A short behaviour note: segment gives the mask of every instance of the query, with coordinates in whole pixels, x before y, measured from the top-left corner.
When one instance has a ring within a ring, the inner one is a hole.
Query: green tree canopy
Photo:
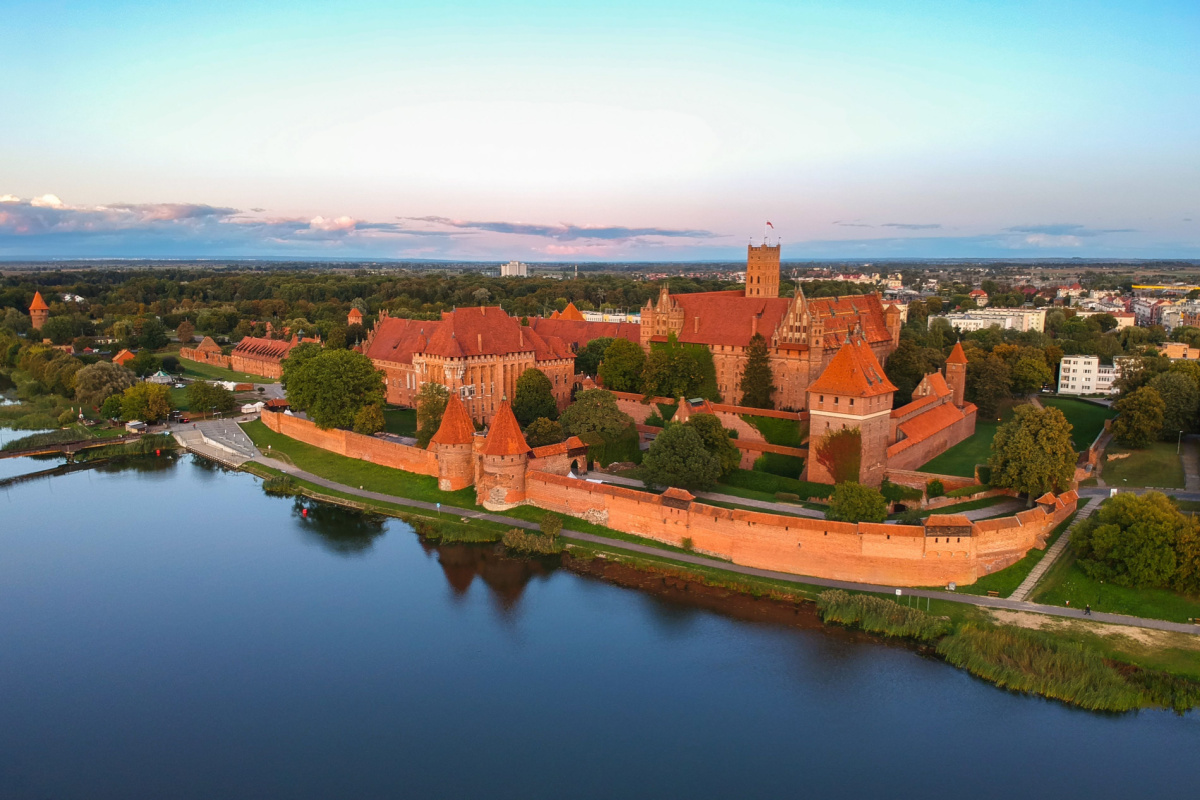
[[[301,343],[290,350],[287,357],[281,363],[282,375],[281,382],[286,391],[288,387],[290,377],[300,371],[307,362],[321,353],[323,349],[319,343]]]
[[[830,520],[856,523],[861,522],[879,523],[885,521],[887,514],[887,502],[879,490],[851,481],[836,484],[826,516]]]
[[[1172,438],[1179,432],[1190,432],[1196,427],[1197,410],[1200,405],[1200,388],[1190,375],[1173,369],[1156,375],[1150,381],[1148,386],[1159,393],[1165,405],[1161,435]]]
[[[616,340],[610,337],[599,337],[588,342],[586,346],[577,353],[575,361],[575,373],[593,376],[598,374],[599,367],[605,356],[606,350]],[[640,368],[636,371],[640,373]]]
[[[1011,377],[1010,370],[1004,359],[998,356],[981,354],[977,359],[968,359],[966,397],[978,407],[981,418],[986,419],[996,418],[1002,404],[1011,399]]]
[[[706,450],[715,457],[720,468],[720,476],[725,476],[740,466],[741,454],[730,438],[729,431],[724,428],[719,418],[712,414],[692,414],[685,424],[695,430]]]
[[[773,395],[777,388],[774,384],[766,340],[760,333],[754,333],[746,350],[747,360],[739,386],[742,393],[741,405],[754,408],[774,409]]]
[[[646,395],[667,397],[672,399],[682,397],[688,398],[695,397],[699,390],[704,376],[700,365],[695,355],[688,349],[677,346],[653,347],[646,363],[642,380],[643,391]]]
[[[1158,492],[1148,492],[1143,495],[1121,493],[1105,502],[1093,516],[1072,537],[1072,544],[1078,554],[1080,567],[1091,577],[1131,587],[1165,587],[1171,585],[1181,562],[1178,546],[1182,543],[1187,545],[1196,534],[1198,522],[1180,513],[1169,498]]]
[[[384,430],[386,422],[381,405],[375,403],[362,406],[355,416],[353,429],[356,433],[368,435]]]
[[[71,317],[65,316],[55,316],[50,318],[45,322],[40,330],[40,336],[50,339],[53,344],[58,345],[66,344],[72,341],[78,334],[79,327]]]
[[[594,431],[606,439],[612,439],[626,431],[633,423],[633,419],[618,408],[614,394],[603,389],[578,391],[573,402],[564,410],[559,419],[564,431],[568,435],[580,436]]]
[[[604,352],[603,359],[598,368],[599,376],[605,387],[613,391],[630,392],[640,392],[642,388],[642,374],[645,368],[646,360],[645,353],[639,345],[622,338],[617,338],[612,341]]]
[[[384,398],[383,376],[368,357],[353,350],[324,350],[316,355],[305,359],[299,368],[288,374],[287,397],[292,408],[306,412],[311,420],[324,429],[337,427],[351,428],[359,411],[366,405],[382,405]]]
[[[894,405],[898,407],[911,402],[913,391],[926,374],[937,370],[945,360],[940,350],[919,346],[915,340],[903,337],[896,350],[888,357],[885,368],[885,374],[897,388],[895,395]]]
[[[417,441],[419,446],[423,448],[427,447],[432,437],[437,431],[440,426],[449,397],[449,392],[443,385],[432,382],[422,384],[416,395],[416,405]]]
[[[194,339],[195,328],[193,324],[185,319],[178,324],[176,328],[176,335],[179,341],[184,345],[192,343]]]
[[[554,444],[564,441],[565,437],[562,425],[558,422],[542,416],[530,423],[524,432],[526,442],[533,448]]]
[[[553,392],[553,385],[548,377],[538,369],[532,367],[525,370],[518,378],[512,406],[513,413],[520,424],[525,426],[542,417],[556,419],[558,415],[557,406]]]
[[[149,349],[143,348],[136,355],[128,364],[128,368],[132,371],[139,377],[145,377],[153,374],[159,370],[161,366],[161,362]]]
[[[232,392],[222,386],[204,381],[195,381],[188,385],[186,392],[190,409],[197,414],[207,414],[213,412],[225,414],[232,412],[237,406],[237,402]]]
[[[644,481],[649,485],[671,486],[693,491],[703,491],[713,487],[721,474],[720,462],[705,447],[695,429],[686,425],[675,424],[667,427],[658,435],[642,459],[641,472]]]
[[[119,394],[136,383],[137,379],[133,372],[123,366],[104,361],[101,361],[82,367],[75,375],[75,399],[85,406],[94,407],[101,405],[109,396]]]
[[[1053,382],[1053,374],[1045,361],[1044,357],[1025,356],[1018,359],[1011,369],[1012,388],[1017,393],[1022,395],[1037,392],[1044,386]]]
[[[165,325],[158,319],[154,317],[148,317],[142,321],[137,343],[139,347],[152,350],[165,347],[170,344]]]
[[[1118,412],[1118,417],[1113,420],[1111,429],[1115,440],[1123,446],[1134,448],[1144,448],[1161,435],[1166,412],[1166,405],[1158,391],[1147,385],[1135,390],[1115,403],[1114,407]]]
[[[149,423],[158,422],[167,418],[172,409],[169,389],[164,385],[143,382],[127,388],[121,396],[121,416],[126,421],[138,420]]]
[[[1073,477],[1077,455],[1071,439],[1072,427],[1058,408],[1039,409],[1032,405],[1022,405],[1015,408],[1013,419],[998,428],[992,443],[991,468],[991,485],[1010,488],[1029,495],[1030,504],[1042,493],[1066,491]]]

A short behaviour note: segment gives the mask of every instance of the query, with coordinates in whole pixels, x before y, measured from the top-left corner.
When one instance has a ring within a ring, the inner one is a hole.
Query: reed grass
[[[833,622],[889,636],[910,638],[925,642],[932,642],[950,633],[952,626],[949,620],[929,614],[914,608],[903,606],[888,598],[862,594],[852,594],[836,588],[819,593],[817,597],[817,610],[824,622]]]
[[[503,534],[502,540],[504,545],[509,548],[525,554],[552,555],[562,552],[563,546],[557,537],[527,531],[517,528],[512,528]]]

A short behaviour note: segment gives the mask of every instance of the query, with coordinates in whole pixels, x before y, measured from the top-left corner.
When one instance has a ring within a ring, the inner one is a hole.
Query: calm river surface
[[[1200,795],[1200,717],[1157,712],[1107,717],[1001,691],[909,649],[838,630],[741,621],[574,574],[502,557],[487,547],[424,547],[407,525],[318,508],[306,520],[293,500],[265,497],[256,479],[186,458],[107,472],[95,470],[0,489],[0,798],[747,797],[1195,798]]]

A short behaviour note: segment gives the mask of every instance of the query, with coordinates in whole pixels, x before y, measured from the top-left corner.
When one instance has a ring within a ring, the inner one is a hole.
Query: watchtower
[[[765,244],[757,246],[748,244],[745,296],[759,298],[777,298],[779,294],[780,270],[780,245]]]
[[[944,367],[947,385],[952,389],[954,405],[961,409],[964,405],[966,374],[968,362],[960,342],[957,342],[951,353],[947,358]]]
[[[35,291],[35,295],[31,303],[29,310],[33,330],[40,330],[48,319],[50,311],[39,291]]]

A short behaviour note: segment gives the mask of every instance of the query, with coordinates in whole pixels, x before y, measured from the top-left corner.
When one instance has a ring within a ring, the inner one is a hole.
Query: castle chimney
[[[477,344],[478,348],[482,353],[482,334],[477,332]]]
[[[694,332],[698,333],[699,325],[699,317],[697,316],[693,318],[694,320]]]

